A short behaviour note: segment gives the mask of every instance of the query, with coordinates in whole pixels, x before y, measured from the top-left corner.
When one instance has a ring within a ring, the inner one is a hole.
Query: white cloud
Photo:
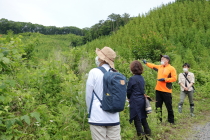
[[[174,0],[119,0],[2,0],[0,3],[0,18],[5,18],[9,20],[34,23],[41,24],[47,26],[55,26],[59,27],[68,26],[76,26],[80,28],[89,27],[99,22],[99,20],[106,20],[108,16],[113,13],[123,15],[121,14],[127,13],[131,16],[138,16],[138,14],[145,13],[151,9],[155,7],[159,6],[163,3],[165,4],[169,2]]]

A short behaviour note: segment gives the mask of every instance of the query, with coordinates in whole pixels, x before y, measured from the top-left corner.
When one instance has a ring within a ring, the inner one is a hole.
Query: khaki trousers
[[[193,92],[193,90],[191,91],[181,91],[180,94],[180,100],[179,105],[182,106],[184,102],[185,97],[186,97],[187,95],[189,100],[190,106],[194,106],[193,97],[194,90]]]
[[[92,138],[94,140],[121,140],[120,132],[121,130],[120,125],[112,126],[102,126],[90,125],[90,127]]]

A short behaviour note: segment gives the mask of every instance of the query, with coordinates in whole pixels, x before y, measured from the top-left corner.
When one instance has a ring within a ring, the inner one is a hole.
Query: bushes
[[[133,53],[135,58],[137,59],[141,59],[145,58],[150,59],[154,62],[155,61],[159,61],[160,55],[160,54],[164,54],[166,51],[166,47],[167,45],[165,44],[166,42],[158,33],[154,32],[150,32],[146,34],[141,35],[143,36],[137,36],[137,38],[136,39],[132,41],[133,47],[132,53]]]
[[[17,70],[15,76],[12,76],[12,74],[2,75],[2,81],[5,85],[1,87],[5,94],[4,106],[1,110],[4,117],[10,116],[9,120],[1,117],[2,122],[1,127],[4,134],[1,138],[13,139],[11,138],[28,139],[91,139],[89,128],[89,124],[87,122],[87,115],[85,101],[85,91],[86,73],[93,67],[95,67],[94,59],[95,55],[94,51],[91,53],[87,53],[87,48],[72,48],[68,53],[68,49],[61,46],[57,48],[50,46],[54,49],[48,48],[52,53],[44,59],[31,57],[31,59],[27,61],[27,64],[23,63]],[[120,113],[122,132],[122,139],[128,139],[135,138],[136,133],[133,124],[129,124],[129,109],[126,102],[126,107],[124,111]],[[146,83],[146,93],[153,98],[155,97],[154,92],[156,81],[157,72],[147,67],[143,63],[144,69],[143,77],[144,76]],[[205,83],[201,86],[194,86],[200,91],[198,94],[201,98],[209,96],[203,92],[208,91],[208,76],[206,77],[205,73],[198,70],[192,69],[197,79],[196,83]],[[126,59],[118,54],[115,63],[116,68],[128,78],[132,75],[129,68],[130,63],[135,59],[133,58]],[[172,58],[172,65],[176,68],[178,74],[182,69],[182,57],[169,51],[168,55]],[[150,116],[148,120],[152,129],[156,128],[156,113]],[[170,128],[163,129],[160,130],[154,130],[155,138],[161,138],[161,135]],[[35,53],[40,53],[43,47],[40,45],[32,55],[39,56]],[[174,82],[174,93],[179,90],[179,85]],[[155,105],[152,103],[153,109]],[[10,127],[6,126],[10,123]],[[148,59],[148,62],[153,61]],[[160,61],[154,63],[158,64]]]
[[[25,53],[20,37],[13,37],[11,32],[9,32],[9,34],[5,37],[7,38],[0,38],[0,46],[4,49],[1,49],[1,60],[0,67],[1,65],[0,92],[0,105],[1,103],[0,112],[1,115],[0,120],[0,130],[1,128],[0,137],[2,139],[17,139],[24,135],[25,135],[24,129],[19,129],[25,125],[30,125],[32,121],[30,120],[40,120],[40,117],[38,112],[29,109],[26,113],[22,110],[23,106],[27,106],[27,100],[25,100],[26,96],[22,98],[24,94],[19,90],[18,90],[20,86],[16,78],[16,74],[20,71],[21,67],[25,67],[24,63],[24,59],[22,57]],[[32,98],[29,96],[27,96],[27,99]]]
[[[77,64],[81,64],[77,61],[83,61],[78,56],[72,64],[68,64],[68,60],[71,60],[58,48],[56,49],[52,49],[51,51],[56,53],[51,54],[46,61],[42,59],[35,60],[33,56],[31,60],[23,61],[26,59],[17,59],[14,61],[18,64],[15,71],[4,72],[1,76],[0,104],[2,105],[0,109],[1,116],[0,121],[1,139],[57,139],[63,138],[66,139],[85,139],[90,137],[89,131],[87,131],[88,125],[86,122],[86,109],[84,100],[84,89],[85,75],[77,76],[70,68]],[[78,70],[80,74],[84,73],[84,68]],[[6,40],[3,46],[8,46]],[[33,54],[39,53],[43,51],[36,51]],[[79,51],[78,50],[78,54],[80,57]],[[20,56],[22,54],[16,54]],[[37,50],[41,48],[36,48]]]
[[[209,97],[209,83],[210,75],[208,74],[209,48],[209,30],[208,24],[201,24],[203,20],[207,23],[208,19],[196,21],[199,14],[190,11],[198,4],[190,2],[189,5],[180,3],[172,4],[152,11],[145,16],[139,16],[126,25],[111,36],[102,37],[81,47],[75,47],[70,43],[78,40],[80,44],[82,39],[69,35],[46,36],[39,34],[23,34],[24,38],[17,36],[9,35],[0,37],[0,64],[1,68],[0,83],[0,126],[2,139],[91,139],[88,122],[85,101],[85,90],[86,74],[91,68],[95,67],[94,59],[96,55],[95,48],[101,48],[108,46],[114,49],[117,53],[117,57],[115,61],[115,67],[128,78],[132,75],[129,68],[130,63],[134,60],[145,58],[148,62],[159,63],[159,55],[162,53],[170,56],[172,65],[176,68],[178,75],[182,70],[183,63],[187,62],[191,64],[191,71],[194,72],[196,80],[195,86],[196,90],[196,100],[208,101],[205,99]],[[171,138],[171,127],[166,125],[162,126],[157,125],[157,114],[154,113],[149,116],[148,120],[153,132],[153,139]],[[122,130],[122,139],[135,139],[135,130],[133,125],[128,123],[129,113],[126,102],[126,109],[120,113]],[[143,75],[146,82],[146,93],[153,98],[156,81],[157,72],[143,65],[144,69]],[[175,101],[172,106],[177,106],[179,92],[179,87],[178,83],[174,83],[173,93]],[[203,5],[206,13],[210,12],[207,3]],[[180,115],[177,115],[175,110],[175,120],[181,119]],[[166,121],[167,116],[165,112],[163,117]],[[174,16],[171,11],[176,11]],[[187,18],[191,18],[188,24]],[[152,102],[153,109],[155,103]],[[204,26],[206,30],[202,30]],[[34,39],[39,37],[39,40]]]

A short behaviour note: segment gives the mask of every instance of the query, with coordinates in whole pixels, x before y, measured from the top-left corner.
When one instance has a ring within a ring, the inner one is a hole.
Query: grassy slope
[[[209,110],[208,108],[203,108],[203,106],[207,106],[210,103],[208,99],[204,99],[198,96],[197,97],[195,92],[195,111],[196,117],[192,118],[189,114],[189,106],[188,99],[185,100],[185,102],[182,115],[177,112],[177,104],[179,101],[179,92],[178,90],[174,90],[173,97],[173,103],[175,116],[176,124],[175,126],[170,126],[167,122],[163,122],[161,125],[157,125],[158,123],[155,112],[153,111],[153,113],[148,116],[148,118],[149,124],[152,130],[153,135],[152,138],[155,139],[183,139],[183,137],[187,137],[191,128],[192,125],[200,122],[199,120],[203,119],[204,118],[203,114],[205,113],[208,114]],[[55,48],[57,49],[51,52],[55,52],[64,51],[64,52],[69,51],[66,47],[67,47],[68,43],[67,41],[58,41],[60,40],[56,38],[52,39],[48,36],[46,36],[41,39],[43,42],[42,46],[38,46],[41,47],[52,46],[48,48]],[[131,131],[131,137],[132,139],[136,139],[136,137],[132,136],[133,134],[135,135],[134,125],[123,122],[122,125],[122,132],[125,131]],[[128,109],[126,108],[124,112],[125,113],[121,113],[121,117],[123,121],[127,121],[124,119],[128,118]],[[163,113],[164,111],[163,116],[164,120],[167,120],[166,110],[164,107]],[[152,104],[153,110],[154,110],[155,106],[154,102],[150,103]],[[56,57],[49,56],[49,59],[52,59]],[[150,71],[151,70],[145,67],[146,71]],[[53,54],[49,52],[48,52],[46,53]],[[122,118],[122,115],[126,115],[124,116]],[[128,137],[129,134],[125,136]],[[153,85],[155,84],[153,81]],[[122,135],[123,137],[123,132]]]
[[[41,36],[41,44],[38,48],[42,48],[42,53],[37,53],[37,58],[41,59],[39,58],[48,59],[48,61],[59,60],[59,59],[70,66],[78,76],[78,77],[82,77],[83,74],[88,72],[92,67],[95,67],[94,62],[95,53],[94,52],[95,48],[101,48],[105,46],[109,46],[115,49],[118,54],[118,57],[116,61],[116,67],[124,74],[128,77],[132,76],[129,70],[129,63],[135,59],[132,53],[133,46],[140,45],[142,44],[133,44],[133,42],[138,42],[138,38],[141,38],[141,35],[152,28],[142,31],[143,27],[148,27],[146,25],[149,20],[145,20],[150,17],[149,13],[147,17],[139,17],[135,19],[128,24],[117,32],[110,36],[104,37],[93,41],[81,47],[69,49],[69,44],[68,40],[61,40],[53,36]],[[184,111],[182,114],[178,114],[177,109],[177,105],[179,101],[179,87],[177,83],[174,83],[173,102],[174,109],[176,122],[176,126],[171,126],[167,123],[163,122],[160,126],[157,121],[155,112],[149,115],[148,120],[153,134],[151,139],[184,139],[185,135],[187,137],[189,129],[190,129],[193,123],[199,123],[203,116],[204,113],[209,114],[209,108],[204,108],[204,106],[208,106],[209,102],[209,96],[207,95],[203,96],[204,92],[206,93],[208,89],[201,83],[196,83],[196,87],[197,91],[195,94],[195,111],[196,117],[191,118],[189,115],[189,104],[187,100],[185,100]],[[128,107],[121,114],[122,138],[127,139],[136,139],[135,132],[133,124],[130,125],[127,120],[128,120]],[[155,83],[156,73],[144,66],[145,70],[143,76],[145,77],[147,84],[147,93],[153,97],[154,97],[154,89]],[[171,52],[170,48],[167,53],[173,58],[172,63],[177,69],[177,73],[182,72],[181,67],[183,58],[176,52]],[[207,71],[203,71],[203,72],[196,74],[197,77],[201,75],[201,78],[208,77]],[[167,117],[165,107],[163,115],[165,121]],[[170,47],[173,48],[174,46],[178,48],[180,46],[177,44],[171,44]],[[200,70],[199,66],[192,71],[198,72]],[[160,13],[165,10],[163,6],[163,9],[159,10]],[[210,58],[208,57],[202,57],[203,60]],[[154,102],[152,102],[153,110],[154,108]],[[174,6],[169,5],[168,8],[172,7]],[[159,23],[161,20],[156,19]],[[182,8],[186,5],[181,5]],[[86,130],[89,131],[87,126]],[[81,88],[84,90],[84,87]]]
[[[209,103],[209,95],[207,94],[209,90],[208,86],[204,86],[210,81],[207,79],[205,83],[198,80],[203,78],[208,77],[207,71],[209,66],[206,62],[208,62],[209,58],[209,46],[205,46],[204,49],[198,48],[191,48],[186,51],[198,52],[199,57],[203,61],[197,61],[195,56],[186,55],[191,57],[185,57],[184,45],[185,41],[184,39],[181,46],[180,43],[181,42],[173,40],[178,36],[173,37],[169,33],[171,32],[164,32],[165,36],[167,36],[170,41],[167,52],[172,58],[172,62],[173,66],[177,69],[177,73],[182,72],[182,68],[183,60],[187,61],[193,65],[192,70],[195,73],[197,82],[195,85],[197,89],[197,92],[195,92],[195,111],[196,117],[191,118],[189,114],[189,107],[188,98],[185,99],[184,110],[183,114],[178,114],[177,109],[177,105],[179,101],[179,85],[176,83],[174,83],[173,101],[173,105],[175,114],[176,126],[170,126],[166,122],[161,125],[157,125],[156,117],[156,113],[150,114],[148,120],[153,132],[152,139],[184,139],[185,135],[187,135],[192,125],[200,122],[200,120],[204,119],[203,114],[209,114],[210,109],[206,107]],[[188,9],[188,14],[193,13],[193,11],[189,13],[189,11],[194,10],[199,11],[203,10],[204,15],[196,17],[196,15],[190,15],[192,19],[195,18],[203,18],[206,16],[205,11],[209,8],[209,3],[205,3],[205,7],[202,8],[202,4],[198,2],[194,4],[190,2],[189,3],[177,3],[160,8],[149,13],[144,17],[138,17],[122,28],[115,34],[109,37],[102,38],[89,43],[84,46],[92,57],[92,61],[95,55],[92,52],[97,48],[101,48],[105,46],[109,46],[115,49],[120,56],[116,61],[116,67],[128,77],[131,75],[128,70],[129,63],[135,59],[132,53],[132,49],[133,49],[135,45],[141,45],[141,43],[138,44],[138,38],[141,38],[143,34],[147,34],[151,31],[158,31],[150,26],[156,26],[157,29],[159,25],[156,23],[163,24],[170,23],[167,18],[171,16],[170,12],[175,12],[176,10],[177,15],[184,15],[179,17],[174,17],[175,23],[179,25],[183,23],[181,31],[177,31],[181,34],[190,32],[190,30],[194,30],[194,34],[198,35],[198,36],[193,39],[202,38],[198,37],[201,30],[199,28],[199,24],[195,19],[195,22],[185,26],[184,21],[185,16],[183,12],[185,8]],[[150,87],[149,94],[154,97],[154,93],[151,87],[155,86],[154,78],[155,80],[156,74],[149,69],[145,67],[145,72],[143,75]],[[134,129],[134,127],[129,127],[122,125],[122,129]],[[209,36],[209,28],[207,28],[205,32],[206,36]],[[166,110],[164,110],[164,115],[165,121],[167,117]],[[162,18],[157,18],[157,14],[162,15]],[[165,26],[165,28],[170,27],[170,24]],[[200,41],[194,44],[198,45]],[[193,45],[188,42],[189,46]],[[155,14],[156,18],[152,19],[154,16]],[[205,52],[200,51],[205,49]],[[149,22],[153,20],[154,23]],[[195,32],[195,25],[197,29]],[[175,28],[174,31],[178,29]],[[190,29],[188,30],[184,30],[185,29]],[[148,20],[151,18],[152,20]],[[154,102],[153,105],[154,110]],[[194,8],[190,7],[193,6]]]

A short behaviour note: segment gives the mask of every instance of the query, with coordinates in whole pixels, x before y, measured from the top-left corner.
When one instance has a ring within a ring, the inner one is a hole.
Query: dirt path
[[[204,125],[198,125],[194,126],[193,131],[195,134],[192,135],[191,140],[210,140],[210,122],[209,122]],[[188,140],[190,140],[189,138]]]
[[[204,114],[205,118],[204,116],[202,120],[201,118],[201,122],[198,124],[193,124],[192,131],[190,131],[189,137],[185,140],[210,140],[210,114],[208,113],[209,114]]]

